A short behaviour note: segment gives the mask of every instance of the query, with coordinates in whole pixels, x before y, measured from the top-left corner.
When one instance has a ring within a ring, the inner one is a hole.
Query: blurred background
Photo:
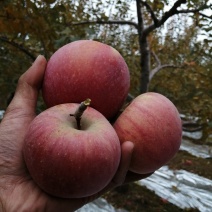
[[[15,90],[19,76],[25,72],[39,54],[44,55],[48,60],[59,47],[76,40],[90,39],[102,42],[112,46],[121,53],[129,67],[131,78],[130,96],[135,97],[142,93],[150,91],[161,93],[170,99],[177,107],[181,115],[184,133],[184,145],[168,167],[176,170],[186,170],[212,180],[212,166],[211,162],[212,154],[212,24],[212,0],[166,0],[162,1],[154,0],[143,1],[139,0],[78,0],[1,0],[0,5],[0,110],[4,111]],[[161,197],[139,185],[133,184],[122,190],[111,192],[104,197],[115,206],[131,211],[140,211],[145,205],[145,211],[160,211],[162,203],[164,211],[179,211],[184,207],[174,206]],[[38,113],[46,108],[40,96],[38,104]],[[130,199],[128,203],[124,199],[127,193]],[[206,156],[202,157],[199,152],[205,152]],[[146,206],[155,206],[154,210]],[[191,205],[190,210],[197,207]]]

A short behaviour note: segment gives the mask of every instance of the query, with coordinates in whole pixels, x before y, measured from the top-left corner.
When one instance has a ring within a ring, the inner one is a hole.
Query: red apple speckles
[[[25,138],[25,143],[23,151],[26,164],[30,174],[39,187],[51,195],[64,198],[79,198],[92,195],[100,191],[110,182],[117,170],[120,159],[120,143],[117,135],[113,127],[103,115],[89,106],[83,114],[81,120],[81,130],[77,130],[77,125],[75,117],[69,115],[76,111],[78,104],[68,103],[70,104],[63,104],[52,107],[46,110],[37,116],[30,125]]]
[[[164,96],[157,93],[150,92],[137,96],[132,102],[123,112],[119,117],[114,124],[114,127],[119,137],[121,143],[125,141],[132,141],[135,146],[130,166],[130,170],[137,173],[144,174],[153,172],[158,169],[165,164],[175,155],[179,148],[181,143],[182,131],[182,126],[180,117],[178,112],[176,108],[172,102]]]
[[[88,97],[92,99],[92,107],[99,111],[108,119],[110,119],[114,117],[122,106],[127,96],[130,85],[130,77],[127,65],[119,52],[110,46],[96,41],[86,40],[80,40],[68,44],[62,47],[54,53],[48,62],[44,78],[42,91],[44,100],[47,106],[50,107],[58,104],[67,103],[80,103]]]

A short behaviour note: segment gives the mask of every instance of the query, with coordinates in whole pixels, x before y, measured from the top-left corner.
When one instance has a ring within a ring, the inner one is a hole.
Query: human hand
[[[148,175],[139,175],[128,172],[130,161],[134,146],[133,143],[128,141],[122,144],[121,148],[122,154],[119,167],[113,179],[109,185],[97,194],[89,197],[78,199],[64,199],[51,196],[41,190],[34,182],[30,176],[25,165],[22,151],[24,139],[28,126],[35,117],[36,116],[35,111],[39,90],[41,89],[43,77],[47,62],[43,56],[39,56],[30,68],[20,77],[15,94],[5,113],[4,117],[0,125],[0,211],[12,212],[15,211],[45,211],[53,212],[64,211],[66,212],[75,210],[81,207],[85,204],[97,198],[107,191],[121,185],[125,182],[129,182],[147,177]]]

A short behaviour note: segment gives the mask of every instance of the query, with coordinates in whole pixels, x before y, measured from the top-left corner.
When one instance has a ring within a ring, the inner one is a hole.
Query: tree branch
[[[151,50],[151,53],[156,61],[158,66],[162,65],[161,64],[161,62],[158,57],[153,50],[152,52]]]
[[[14,47],[18,48],[20,50],[26,54],[34,61],[36,58],[33,54],[31,54],[28,50],[23,47],[23,45],[21,45],[15,42],[10,40],[6,37],[4,36],[0,36],[0,40],[3,42],[5,42],[13,46]]]
[[[151,81],[154,75],[162,69],[167,68],[179,68],[182,66],[178,66],[171,64],[165,64],[161,65],[161,62],[157,55],[156,55],[154,51],[151,52],[151,53],[155,59],[157,63],[157,67],[156,67],[150,71],[149,76],[149,81]]]
[[[172,8],[169,11],[165,12],[161,19],[155,22],[151,25],[144,29],[144,34],[148,35],[151,32],[155,29],[161,26],[172,16],[178,14],[180,14],[185,13],[183,14],[190,13],[198,13],[203,16],[207,18],[208,18],[212,19],[212,16],[208,16],[199,12],[201,11],[210,7],[210,6],[205,5],[201,5],[200,7],[196,9],[178,10],[179,7],[183,4],[187,3],[187,1],[185,0],[179,0],[177,1],[176,1]]]
[[[140,0],[136,0],[137,15],[138,22],[138,26],[137,30],[138,28],[138,33],[142,33],[144,28],[144,24],[142,11],[141,6],[141,1]]]
[[[141,1],[141,5],[142,3],[147,9],[150,13],[152,19],[155,25],[159,24],[158,23],[158,21],[157,17],[156,17],[154,12],[150,5],[145,1]]]
[[[154,23],[148,27],[146,29],[145,27],[144,33],[147,35],[155,29],[159,27],[165,23],[169,18],[177,13],[177,8],[181,6],[181,5],[186,3],[188,1],[184,0],[179,0],[175,2],[173,6],[169,11],[165,12],[161,19],[157,21],[157,22],[156,26],[155,23]]]
[[[122,20],[124,21],[115,20],[111,20],[105,21],[98,20],[94,21],[90,21],[76,22],[70,22],[65,25],[70,26],[75,25],[73,26],[82,25],[97,24],[112,24],[125,25],[129,25],[134,26],[137,30],[138,28],[138,24],[134,22],[130,21],[126,21]]]
[[[165,13],[160,20],[158,20],[154,13],[154,12],[151,7],[147,2],[143,1],[137,0],[137,13],[138,15],[142,12],[138,11],[139,9],[140,11],[141,4],[145,6],[150,13],[152,19],[154,23],[146,28],[144,29],[139,29],[139,24],[136,23],[136,22],[120,20],[112,20],[104,21],[100,20],[92,21],[74,22],[70,22],[65,25],[69,26],[73,26],[72,25],[76,26],[81,25],[87,25],[92,24],[90,25],[97,24],[110,24],[127,25],[134,26],[137,30],[141,30],[144,34],[148,35],[150,32],[159,27],[163,25],[171,16],[182,13],[197,13],[197,12],[204,17],[212,19],[212,16],[208,16],[202,13],[200,13],[200,11],[209,7],[210,6],[204,5],[203,5],[197,9],[187,10],[177,10],[181,5],[186,3],[188,1],[184,0],[178,0],[169,11],[165,12]],[[140,22],[138,20],[138,23],[142,22],[143,25],[143,23],[140,19]],[[138,17],[139,20],[139,18],[141,19],[141,17]],[[141,26],[144,27],[144,25]]]
[[[178,0],[168,12],[165,12],[165,13],[161,19],[158,24],[159,25],[161,26],[167,19],[176,14],[178,10],[176,9],[179,7],[183,4],[184,4],[188,1],[184,0]]]
[[[200,15],[206,18],[211,19],[212,19],[212,15],[210,16],[204,14],[200,12],[199,13]]]
[[[199,8],[193,9],[178,10],[177,9],[177,13],[175,14],[184,13],[198,13],[203,10],[209,8],[209,6],[205,5],[200,6]]]
[[[182,124],[183,131],[192,132],[194,132],[199,131],[203,129],[203,125],[201,124],[199,124],[195,122],[189,121],[184,121],[183,119]]]
[[[162,69],[169,68],[180,68],[180,66],[178,66],[171,64],[164,64],[159,66],[158,66],[150,71],[149,76],[149,81],[151,81],[154,75]]]

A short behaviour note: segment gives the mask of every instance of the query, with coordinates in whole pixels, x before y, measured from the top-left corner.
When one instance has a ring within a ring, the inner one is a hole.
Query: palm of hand
[[[24,139],[28,126],[35,117],[35,110],[38,92],[41,86],[42,78],[46,65],[46,61],[43,57],[39,57],[33,65],[19,80],[18,86],[14,97],[11,103],[8,107],[0,126],[0,179],[0,208],[4,211],[49,211],[68,210],[72,211],[85,203],[86,199],[72,202],[71,200],[66,200],[52,197],[43,192],[33,181],[27,171],[22,154]]]

